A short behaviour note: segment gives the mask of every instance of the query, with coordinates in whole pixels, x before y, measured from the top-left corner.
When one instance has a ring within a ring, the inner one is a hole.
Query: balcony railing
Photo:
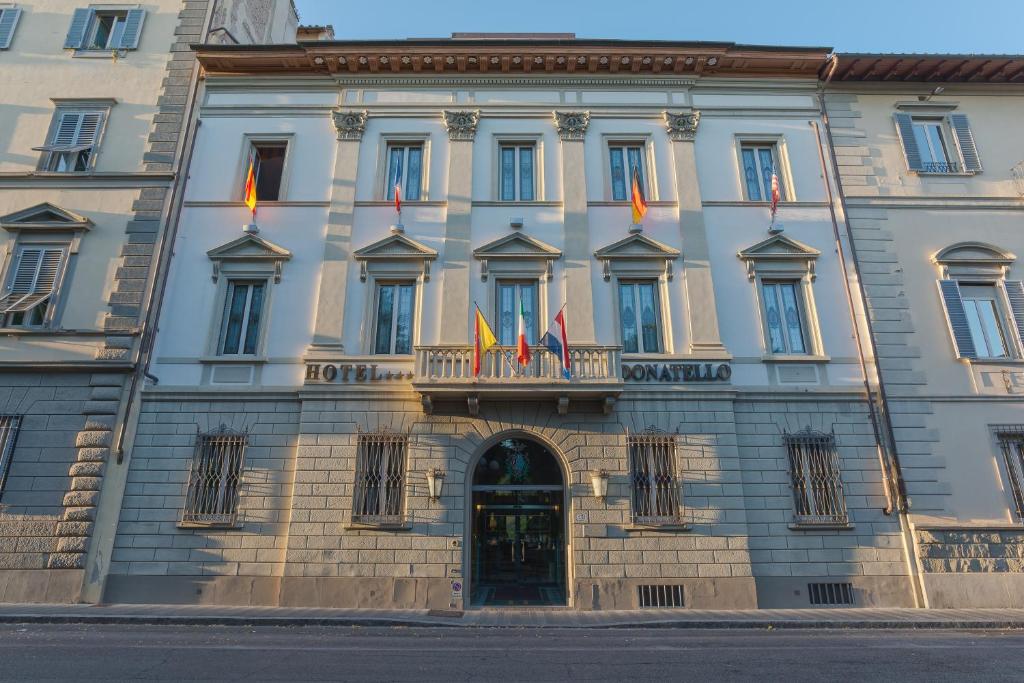
[[[922,171],[927,173],[942,174],[957,174],[961,172],[960,164],[956,162],[933,162],[924,162],[922,165]]]

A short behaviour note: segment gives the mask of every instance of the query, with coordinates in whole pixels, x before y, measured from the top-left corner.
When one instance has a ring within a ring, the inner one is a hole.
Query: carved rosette
[[[474,139],[480,115],[479,110],[467,111],[451,111],[445,110],[443,113],[444,122],[449,135],[449,140],[467,140],[471,141]]]
[[[368,116],[367,111],[347,111],[337,110],[332,113],[333,121],[338,133],[338,140],[361,140],[364,132]]]
[[[675,112],[664,111],[664,116],[668,133],[671,140],[682,141],[694,141],[700,118],[700,112],[698,111],[673,113]]]
[[[590,117],[590,111],[574,112],[565,112],[553,111],[555,125],[559,135],[562,140],[583,140],[585,136],[589,123]]]

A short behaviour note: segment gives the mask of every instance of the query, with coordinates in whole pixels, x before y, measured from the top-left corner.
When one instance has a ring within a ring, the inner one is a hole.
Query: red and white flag
[[[779,201],[780,201],[781,196],[778,176],[773,169],[771,180],[771,199],[770,210],[772,221],[773,223],[777,210]]]
[[[531,354],[528,342],[526,336],[525,308],[521,300],[518,324],[517,360],[520,365],[528,365],[531,359]]]
[[[400,218],[401,210],[402,175],[402,156],[400,153],[397,158],[395,173],[394,188],[394,194],[395,208]]]

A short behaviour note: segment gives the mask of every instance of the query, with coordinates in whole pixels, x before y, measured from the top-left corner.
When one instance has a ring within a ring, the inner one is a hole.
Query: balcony
[[[556,399],[559,414],[567,414],[570,399],[600,400],[606,414],[611,412],[616,398],[622,391],[623,383],[620,374],[621,346],[574,346],[570,348],[572,379],[564,379],[558,358],[542,346],[531,346],[531,362],[523,366],[517,364],[515,347],[494,346],[483,355],[479,377],[473,377],[473,346],[417,346],[413,383],[413,388],[420,393],[425,412],[432,413],[435,400],[442,399],[466,400],[471,416],[478,413],[480,399],[520,400]]]

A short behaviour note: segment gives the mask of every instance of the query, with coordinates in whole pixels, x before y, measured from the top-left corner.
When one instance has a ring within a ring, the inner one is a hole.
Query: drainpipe
[[[879,356],[866,296],[863,289],[860,263],[852,233],[842,180],[834,150],[834,143],[824,93],[838,66],[838,55],[832,54],[826,77],[819,86],[818,97],[820,113],[828,143],[832,174],[837,188],[848,243],[844,245],[835,209],[835,200],[831,186],[819,127],[816,121],[809,122],[815,131],[823,177],[829,205],[837,251],[844,274],[844,289],[854,325],[854,330],[871,419],[876,438],[888,504],[885,514],[898,513],[913,592],[915,607],[928,607],[927,600],[908,513],[911,505],[903,476],[882,373],[877,364]],[[874,380],[878,387],[872,386],[872,378],[868,371],[869,361],[865,356],[864,340],[856,318],[857,300],[858,296],[867,332],[867,340],[875,366]],[[861,285],[856,288],[856,296],[850,283],[846,247],[850,252],[853,274]]]

